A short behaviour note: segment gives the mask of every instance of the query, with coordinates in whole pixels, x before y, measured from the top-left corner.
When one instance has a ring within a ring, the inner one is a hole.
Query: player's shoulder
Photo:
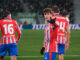
[[[61,19],[65,19],[65,17],[61,15],[56,15],[51,18],[54,18]]]
[[[68,18],[61,15],[57,18],[63,19],[61,20],[65,21],[69,21],[69,19]]]
[[[62,19],[66,19],[64,16],[60,15],[58,16],[57,17],[57,18]]]
[[[12,19],[12,21],[16,22],[15,21],[17,20]]]
[[[0,22],[2,21],[1,19]]]
[[[66,21],[70,22],[69,21],[69,18],[66,17]]]
[[[0,21],[3,21],[5,19],[0,19]]]
[[[16,20],[12,19],[13,22],[16,23],[17,23]]]
[[[3,21],[3,19],[1,19],[0,22],[1,24]]]

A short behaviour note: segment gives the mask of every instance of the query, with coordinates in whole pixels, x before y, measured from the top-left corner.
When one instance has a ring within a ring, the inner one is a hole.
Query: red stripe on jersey
[[[51,60],[52,54],[50,51],[49,56],[49,60]]]
[[[2,37],[1,39],[1,43],[4,44],[16,43],[15,38],[14,36],[9,37],[5,36],[7,37]]]
[[[8,44],[12,43],[10,41],[10,37],[8,37]]]
[[[15,41],[15,37],[12,37],[12,42],[15,43],[17,43]]]
[[[6,37],[3,37],[3,44],[6,44]]]
[[[58,41],[58,43],[61,44],[65,44],[66,38],[65,40],[65,36],[63,36],[59,35],[58,37],[57,35]]]

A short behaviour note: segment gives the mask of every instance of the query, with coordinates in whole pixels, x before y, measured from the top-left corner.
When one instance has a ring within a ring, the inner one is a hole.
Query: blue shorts
[[[7,55],[11,56],[18,55],[18,53],[17,44],[15,43],[11,43],[13,44],[4,44],[0,45],[0,54],[1,56],[5,56],[8,51],[9,54]]]
[[[46,54],[45,52],[44,59],[45,60],[55,60],[56,58],[57,53],[51,53],[47,52]]]
[[[65,44],[58,44],[58,54],[65,54]]]

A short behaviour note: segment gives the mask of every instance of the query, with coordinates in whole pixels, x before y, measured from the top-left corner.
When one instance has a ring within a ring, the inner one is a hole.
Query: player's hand
[[[43,55],[45,50],[45,48],[43,46],[40,52],[42,56]]]
[[[69,46],[69,43],[66,43],[65,46],[65,51],[67,51]]]
[[[56,19],[57,18],[53,19],[51,18],[49,22],[49,23],[54,24]]]

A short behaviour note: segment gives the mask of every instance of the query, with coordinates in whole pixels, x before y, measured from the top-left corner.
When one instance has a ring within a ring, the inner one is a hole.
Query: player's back
[[[15,31],[16,25],[16,21],[11,19],[6,18],[1,20],[0,21],[0,28],[2,32],[1,43],[4,44],[16,43]]]
[[[66,18],[60,15],[56,15],[52,17],[55,18],[56,16],[56,22],[59,26],[58,30],[58,34],[57,39],[60,44],[64,44],[65,42],[65,28],[68,24],[68,22]]]

